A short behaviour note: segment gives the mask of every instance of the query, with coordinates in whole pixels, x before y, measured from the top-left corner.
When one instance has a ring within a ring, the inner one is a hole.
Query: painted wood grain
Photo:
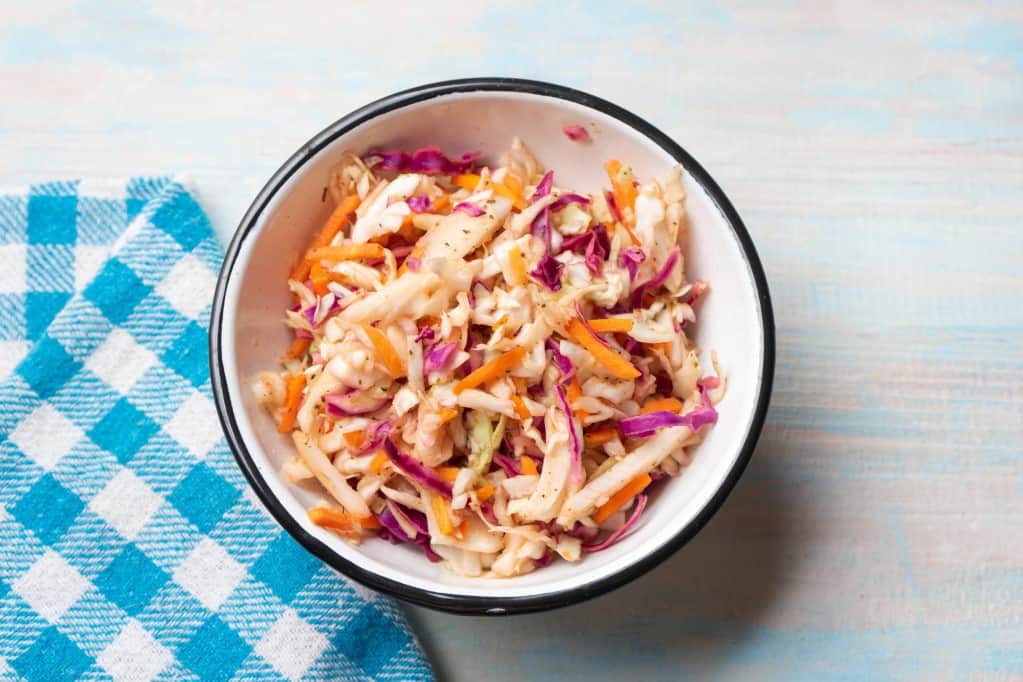
[[[22,184],[35,179],[190,171],[218,231],[225,239],[262,182],[311,132],[368,100],[416,83],[458,76],[502,74],[541,78],[591,90],[638,112],[673,135],[717,177],[742,213],[766,263],[778,321],[776,388],[765,434],[747,474],[718,516],[691,544],[652,574],[602,599],[553,613],[497,620],[464,619],[409,609],[441,679],[848,679],[1023,680],[1023,31],[1020,3],[859,2],[663,3],[502,3],[493,11],[465,3],[295,3],[286,13],[280,6],[192,2],[142,9],[133,4],[27,3],[0,7],[0,183]]]

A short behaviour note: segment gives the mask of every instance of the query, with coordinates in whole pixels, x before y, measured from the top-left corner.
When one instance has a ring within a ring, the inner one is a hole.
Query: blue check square
[[[96,578],[95,583],[105,596],[131,616],[135,616],[144,609],[169,578],[168,574],[158,567],[144,554],[132,544],[128,544],[114,559],[108,567]]]
[[[28,203],[28,242],[34,244],[73,244],[77,241],[76,219],[78,208],[78,196],[62,196],[31,194]]]
[[[201,462],[194,467],[175,489],[168,499],[181,513],[203,533],[208,533],[240,496],[241,492],[212,470],[207,464]]]
[[[44,474],[18,502],[12,510],[13,516],[24,526],[35,533],[40,540],[47,544],[53,544],[64,534],[84,507],[82,500],[64,487],[50,474]]]
[[[290,602],[315,573],[322,568],[322,563],[299,545],[287,533],[281,532],[278,536],[267,548],[262,557],[253,564],[251,571],[252,575],[269,586],[274,593],[285,603]]]
[[[164,363],[195,386],[200,386],[208,380],[209,376],[207,352],[207,333],[195,321],[190,321],[185,329],[169,348],[164,352],[161,358]]]
[[[61,344],[45,334],[37,343],[35,349],[20,365],[18,372],[40,398],[47,399],[55,393],[82,367],[64,348]]]
[[[76,644],[52,626],[43,630],[30,647],[12,662],[13,669],[30,682],[36,681],[57,682],[65,680],[77,680],[90,666],[91,660]]]
[[[251,647],[217,616],[211,616],[196,632],[190,640],[182,646],[178,653],[179,660],[202,680],[226,680],[232,677],[235,672],[251,651]]]
[[[107,414],[87,433],[95,444],[114,455],[123,464],[128,462],[159,428],[155,422],[129,402],[127,398],[121,398]]]
[[[112,324],[119,324],[129,317],[135,308],[146,296],[150,289],[131,269],[116,258],[111,258],[84,291],[85,298],[95,305]]]

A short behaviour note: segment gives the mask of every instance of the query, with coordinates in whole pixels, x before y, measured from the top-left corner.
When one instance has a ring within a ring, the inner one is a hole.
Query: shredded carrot
[[[461,468],[453,466],[444,466],[436,468],[436,471],[440,478],[450,483],[454,483]]]
[[[521,182],[518,177],[510,173],[507,173],[504,178],[503,183],[506,186],[517,194],[521,196],[523,191],[523,187]]]
[[[311,282],[313,286],[313,290],[316,295],[322,296],[329,292],[328,284],[331,280],[327,271],[319,261],[313,261],[310,267],[308,278]]]
[[[593,447],[607,443],[617,437],[617,430],[612,427],[603,427],[584,433],[584,442],[586,446]]]
[[[400,358],[387,336],[379,329],[363,323],[361,327],[372,344],[379,359],[383,364],[392,378],[398,378],[404,374],[404,368]]]
[[[306,383],[306,379],[305,375],[300,373],[290,375],[285,378],[286,390],[286,396],[284,404],[282,408],[280,421],[278,425],[278,431],[282,433],[288,433],[294,429],[297,412],[301,403],[303,390]]]
[[[521,346],[506,352],[472,372],[457,383],[453,390],[456,395],[496,378],[509,371],[521,362],[525,354],[525,350]]]
[[[354,431],[344,432],[342,436],[346,443],[353,448],[358,448],[363,444],[365,435],[364,431],[360,430]]]
[[[437,522],[438,528],[442,534],[451,536],[454,530],[445,499],[438,495],[431,497],[431,506]]]
[[[612,185],[615,202],[622,213],[625,224],[630,227],[633,219],[635,202],[638,192],[630,169],[625,168],[618,159],[611,159],[604,166]]]
[[[334,238],[343,227],[349,215],[355,212],[361,202],[357,195],[349,195],[340,202],[328,218],[324,226],[314,239],[309,248],[314,249],[329,245]]]
[[[385,254],[385,248],[379,244],[371,243],[362,243],[358,244],[344,244],[337,246],[324,246],[311,250],[309,256],[310,261],[326,260],[333,261],[383,258]]]
[[[459,174],[451,177],[451,182],[457,186],[470,191],[474,191],[481,179],[478,174]]]
[[[524,421],[530,419],[532,415],[521,396],[513,394],[511,398],[515,411],[519,418]]]
[[[360,202],[359,196],[350,195],[344,198],[329,216],[324,226],[314,238],[310,245],[310,251],[329,245],[333,239],[342,229],[348,216],[356,210]],[[309,274],[311,263],[308,258],[303,258],[292,271],[290,278],[299,281],[305,281]]]
[[[683,405],[678,399],[671,397],[663,399],[650,401],[643,405],[640,411],[641,415],[659,411],[667,411],[677,413],[681,412]]]
[[[374,456],[370,463],[370,471],[375,475],[379,475],[381,472],[384,465],[388,460],[385,451],[379,451]]]
[[[602,319],[593,319],[589,321],[590,326],[593,331],[602,333],[609,332],[630,332],[634,325],[634,320],[629,318],[604,318]]]
[[[448,194],[441,194],[441,195],[433,199],[432,202],[433,211],[435,212],[441,210],[449,205],[450,201]]]
[[[354,533],[359,527],[370,529],[380,528],[380,524],[372,515],[365,517],[357,517],[342,510],[325,507],[317,507],[309,510],[307,514],[310,521],[317,525],[344,533]]]
[[[519,210],[522,210],[528,206],[528,203],[516,192],[504,185],[499,183],[491,183],[490,188],[499,196],[504,197],[512,201],[513,207]]]
[[[460,410],[456,408],[450,408],[446,407],[441,409],[437,412],[440,418],[440,424],[444,424],[460,416]]]
[[[408,269],[408,263],[409,259],[420,259],[426,248],[417,244],[408,255],[405,260],[399,268],[397,274],[399,276],[403,275]]]
[[[494,493],[494,486],[491,484],[486,484],[476,490],[477,500],[480,502],[484,502],[492,497]]]
[[[577,377],[573,377],[571,381],[566,388],[566,395],[570,404],[574,403],[578,399],[582,396],[582,391],[579,383]]]
[[[512,283],[519,285],[524,284],[528,281],[527,276],[527,266],[523,254],[517,245],[513,245],[508,252],[508,260],[513,280]]]
[[[652,479],[647,473],[643,473],[631,480],[620,490],[609,499],[607,503],[598,508],[593,517],[595,522],[602,523],[613,514],[624,506],[630,500],[636,495],[641,492],[651,483]]]
[[[671,344],[668,342],[663,342],[659,343],[653,343],[647,344],[649,348],[660,351],[666,355],[668,355],[671,351]]]
[[[520,458],[521,464],[521,471],[522,475],[539,475],[539,471],[533,459],[527,455]]]
[[[574,318],[566,325],[569,336],[593,355],[595,359],[606,367],[619,378],[626,380],[634,379],[640,376],[640,372],[627,360],[605,345],[588,330],[579,318]]]
[[[295,338],[287,350],[287,357],[294,359],[300,358],[306,351],[312,340],[308,338]]]
[[[511,188],[501,183],[491,182],[489,187],[496,195],[504,197],[512,201],[514,207],[520,210],[524,209],[528,205],[518,192]],[[474,191],[482,178],[477,174],[460,174],[452,176],[451,180],[453,184],[470,191]]]

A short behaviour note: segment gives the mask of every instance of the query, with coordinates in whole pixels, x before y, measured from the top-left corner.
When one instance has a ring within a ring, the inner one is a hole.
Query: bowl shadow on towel
[[[605,670],[609,679],[642,671],[647,679],[670,673],[709,674],[765,622],[765,615],[783,592],[786,580],[803,554],[794,537],[798,525],[800,497],[777,468],[784,445],[781,434],[767,426],[746,473],[718,513],[689,544],[650,573],[609,594],[584,603],[550,612],[502,618],[469,618],[439,614],[425,615],[420,609],[410,609],[416,631],[435,666],[438,680],[467,679],[475,672],[483,673],[494,664],[522,664],[516,671],[524,680],[579,673],[572,661],[586,660],[585,670]],[[472,641],[452,641],[455,632],[473,632]],[[443,656],[434,644],[443,638]]]

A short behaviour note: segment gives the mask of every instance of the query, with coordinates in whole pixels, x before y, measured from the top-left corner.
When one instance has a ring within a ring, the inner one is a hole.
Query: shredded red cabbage
[[[520,468],[517,462],[506,455],[496,452],[493,455],[492,463],[500,467],[505,473],[508,478],[520,475]]]
[[[681,415],[668,411],[661,411],[653,412],[623,419],[618,424],[619,430],[623,437],[645,438],[652,436],[662,428],[685,426],[695,432],[703,426],[717,421],[717,412],[707,400],[704,405],[693,410],[685,415]]]
[[[564,263],[561,262],[549,255],[544,255],[533,270],[529,274],[553,291],[558,291],[561,287],[561,278],[565,267]]]
[[[391,420],[385,420],[371,424],[367,429],[363,442],[358,448],[352,450],[352,455],[365,455],[378,450],[389,436],[393,429],[393,424]]]
[[[611,191],[605,190],[604,195],[609,211],[617,222],[622,223],[623,219],[622,215],[618,207],[613,194]]]
[[[636,247],[632,247],[627,249],[620,254],[619,261],[620,266],[626,268],[630,275],[630,281],[634,281],[638,271],[639,265],[643,263],[646,259],[646,254],[640,249]]]
[[[548,338],[545,343],[546,349],[550,351],[552,356],[552,361],[561,373],[563,382],[571,379],[575,370],[574,365],[568,357],[561,353],[559,346],[553,339]]]
[[[541,237],[544,241],[546,253],[550,255],[551,247],[551,229],[549,219],[549,208],[546,208],[535,218],[531,226],[531,233],[532,235]]]
[[[437,562],[442,559],[430,548],[430,536],[427,530],[426,517],[421,513],[404,507],[392,501],[388,503],[377,517],[384,529],[378,534],[386,539],[414,544],[421,547],[428,559],[432,562]],[[399,514],[406,521],[418,531],[414,537],[409,536],[395,517]]]
[[[457,160],[446,157],[437,147],[427,147],[416,150],[412,154],[402,151],[371,151],[364,158],[368,159],[379,158],[379,162],[371,163],[371,167],[376,170],[433,174],[452,174],[463,173],[470,169],[479,156],[479,152],[465,153]]]
[[[556,201],[549,206],[551,211],[555,212],[562,209],[566,206],[572,203],[577,203],[587,205],[591,203],[590,199],[581,195],[573,193],[566,193],[560,195]]]
[[[586,265],[589,271],[595,275],[601,274],[603,264],[607,259],[610,253],[610,242],[606,228],[603,224],[599,224],[592,229],[565,239],[562,243],[562,250],[569,250],[584,256]]]
[[[553,184],[553,171],[549,170],[544,175],[538,184],[531,199],[531,203],[550,194]]]
[[[564,390],[561,385],[554,385],[558,400],[567,420],[567,425],[570,438],[571,452],[571,471],[570,480],[572,484],[577,487],[582,483],[583,477],[581,462],[581,446],[579,436],[576,430],[575,421]]]
[[[424,326],[426,327],[421,328],[418,333],[414,340],[417,342],[425,340],[428,341],[433,341],[435,336],[435,332],[433,328],[429,326]]]
[[[424,374],[428,374],[434,371],[438,371],[446,369],[452,357],[458,350],[458,344],[453,342],[448,343],[439,343],[433,346],[426,355],[423,368]]]
[[[369,396],[362,389],[348,389],[340,392],[324,395],[324,401],[326,405],[328,414],[335,417],[344,417],[368,414],[376,411],[383,407],[388,401],[388,397],[376,398]]]
[[[419,270],[421,263],[419,258],[411,256],[405,260],[405,264],[408,268],[410,270],[415,272]]]
[[[671,252],[662,269],[650,280],[634,288],[631,296],[630,303],[633,309],[638,308],[642,306],[642,299],[646,292],[660,286],[665,282],[680,259],[680,252],[677,246]]]
[[[406,202],[411,210],[416,213],[423,213],[431,211],[433,207],[433,203],[431,199],[425,195],[418,195],[409,198]]]
[[[645,508],[647,500],[647,495],[641,494],[636,497],[636,501],[633,512],[623,526],[611,534],[610,536],[600,543],[595,545],[582,545],[581,550],[585,552],[591,553],[603,550],[611,546],[621,539],[638,521]]]
[[[484,214],[485,211],[472,203],[463,201],[458,203],[452,208],[452,212],[462,212],[472,217],[478,217]]]
[[[385,505],[381,512],[377,514],[377,519],[380,523],[388,532],[394,538],[401,541],[410,543],[414,541],[414,536],[409,536],[390,509],[390,505]]]
[[[571,140],[575,142],[587,142],[591,140],[589,133],[582,125],[576,124],[563,126],[562,132]]]
[[[424,466],[408,454],[400,452],[388,437],[383,442],[385,453],[392,463],[407,476],[433,491],[449,499],[452,497],[452,488],[451,484],[443,480],[432,470]]]

